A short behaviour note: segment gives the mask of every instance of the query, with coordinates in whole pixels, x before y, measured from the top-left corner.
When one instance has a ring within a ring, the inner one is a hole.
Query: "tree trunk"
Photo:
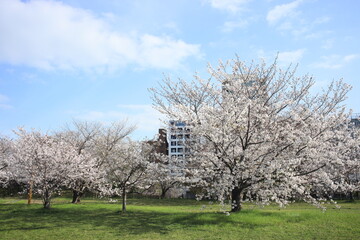
[[[355,200],[353,192],[351,191],[349,194],[349,200],[352,202],[356,201]]]
[[[44,207],[45,209],[49,209],[50,207],[50,196],[48,190],[49,189],[46,189],[43,197],[43,201]]]
[[[31,204],[33,191],[33,182],[31,181],[29,183],[28,194],[28,198],[27,198],[29,206]]]
[[[164,199],[168,190],[169,190],[169,188],[163,187],[161,187],[161,192],[160,199]]]
[[[122,212],[126,212],[126,190],[124,186],[122,194]]]
[[[231,200],[232,204],[231,205],[231,212],[237,212],[241,211],[242,208],[241,203],[241,190],[237,187],[235,187],[232,191]]]
[[[73,204],[80,203],[81,200],[79,199],[82,197],[83,193],[75,190],[73,190],[73,195],[72,202]]]
[[[166,195],[166,192],[162,191],[161,196],[160,194],[160,199],[164,199]]]

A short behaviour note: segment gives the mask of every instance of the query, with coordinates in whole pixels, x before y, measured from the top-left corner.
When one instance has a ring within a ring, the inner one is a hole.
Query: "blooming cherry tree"
[[[343,180],[351,187],[348,193],[351,200],[355,200],[354,199],[353,193],[360,192],[360,125],[355,125],[352,121],[349,128],[351,139],[346,142],[346,146],[344,147],[342,152],[339,152],[339,155],[343,156],[346,159],[342,173],[344,177]]]
[[[143,144],[139,142],[135,142],[128,139],[127,141],[122,141],[122,145],[116,145],[113,149],[103,160],[101,167],[104,173],[104,182],[102,186],[102,192],[106,195],[117,195],[122,197],[122,212],[126,212],[126,205],[127,193],[136,187],[141,188],[145,184],[146,173],[148,162]]]
[[[150,185],[157,186],[159,187],[161,192],[160,197],[161,199],[165,198],[166,194],[170,189],[175,188],[180,188],[185,181],[185,175],[181,172],[183,172],[183,164],[178,163],[176,158],[170,160],[168,155],[160,154],[155,152],[154,157],[155,160],[150,162],[148,166],[147,172],[148,176],[147,180]]]
[[[5,137],[0,137],[0,185],[6,183],[9,177],[8,174],[8,170],[7,172],[10,162],[9,164],[10,159],[9,157],[11,153],[12,143],[13,142],[9,139]]]
[[[16,133],[18,135],[18,139],[14,142],[14,146],[11,163],[12,172],[18,181],[29,185],[29,200],[30,202],[33,189],[42,196],[44,208],[50,208],[50,200],[54,193],[66,184],[66,182],[71,175],[76,174],[73,170],[76,165],[75,163],[81,162],[75,148],[58,138],[35,131],[28,132],[23,129],[19,129]]]
[[[73,172],[76,171],[78,172],[68,179],[68,185],[73,191],[73,198],[72,203],[79,203],[82,195],[87,190],[99,190],[98,184],[102,181],[101,165],[114,148],[117,145],[128,135],[134,130],[134,126],[127,126],[126,121],[113,122],[109,126],[105,126],[102,124],[97,122],[79,121],[74,121],[72,125],[67,127],[64,131],[58,133],[57,136],[69,143],[76,151],[79,156],[80,157],[76,159],[82,162],[74,163],[74,167]]]
[[[82,161],[75,164],[74,163],[75,169],[72,171],[76,171],[75,178],[69,178],[67,185],[71,188],[73,192],[73,196],[72,203],[79,203],[82,196],[87,189],[91,189],[96,182],[98,174],[98,169],[96,163],[96,159],[94,155],[95,139],[100,134],[101,124],[96,122],[78,121],[73,121],[73,125],[67,125],[65,130],[57,133],[56,136],[65,141],[74,148],[79,156],[80,157],[76,159]]]
[[[346,161],[353,161],[340,155],[349,139],[346,122],[348,117],[342,104],[350,87],[341,81],[335,81],[321,93],[313,95],[309,92],[314,83],[314,79],[308,75],[297,77],[294,68],[280,69],[275,62],[269,66],[265,62],[247,64],[237,59],[222,63],[216,68],[209,66],[210,79],[203,79],[196,74],[194,81],[188,82],[181,79],[174,81],[166,77],[160,86],[151,90],[155,107],[170,119],[178,119],[192,124],[192,141],[188,146],[192,154],[188,161],[188,170],[189,182],[196,186],[201,186],[207,196],[218,199],[223,202],[230,197],[232,204],[231,211],[236,212],[241,210],[241,201],[248,200],[264,204],[274,200],[283,206],[290,199],[297,198],[316,204],[319,198],[326,196],[320,189],[326,189],[334,191],[347,188],[347,184],[342,179],[344,175],[334,175],[338,170],[343,168]]]

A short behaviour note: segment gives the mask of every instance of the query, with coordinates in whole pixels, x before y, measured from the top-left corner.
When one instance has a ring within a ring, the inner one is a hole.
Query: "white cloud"
[[[150,105],[118,105],[116,109],[111,111],[89,111],[78,114],[75,118],[83,120],[95,121],[99,121],[105,123],[105,124],[114,121],[127,119],[129,124],[131,125],[133,124],[137,126],[137,132],[139,131],[151,138],[157,131],[162,125],[160,120],[163,116]]]
[[[312,26],[308,27],[307,31],[303,33],[308,33],[302,37],[305,39],[318,39],[325,38],[325,37],[330,35],[334,33],[334,32],[330,30],[326,30],[314,32],[309,32],[309,31],[311,27]]]
[[[138,46],[140,53],[138,56],[137,62],[141,65],[146,67],[167,68],[174,68],[178,66],[180,61],[190,55],[195,55],[200,56],[197,45],[190,45],[180,40],[173,40],[168,37],[159,37],[151,35],[143,35],[140,42]]]
[[[277,52],[277,53],[273,51],[266,51],[262,49],[256,49],[255,53],[259,59],[261,59],[268,63],[272,63],[273,62],[275,57],[277,56],[277,62],[279,66],[283,67],[287,67],[291,64],[296,64],[300,62],[303,56],[307,50],[304,48],[300,49],[299,49],[291,51]]]
[[[177,34],[181,33],[181,29],[179,27],[176,23],[177,22],[169,22],[164,24],[164,28],[168,29],[173,32]]]
[[[323,56],[322,55],[321,59],[322,60],[311,65],[316,68],[333,69],[338,69],[343,67],[347,64],[360,57],[360,55],[358,54],[351,54],[344,56],[342,56],[334,54],[335,55]]]
[[[14,108],[9,104],[7,103],[11,100],[5,95],[1,94],[0,95],[0,109],[4,109],[3,110]]]
[[[297,15],[296,9],[300,4],[303,1],[301,0],[297,0],[286,4],[278,5],[273,8],[268,12],[267,16],[267,20],[269,24],[274,24],[278,22],[280,20],[287,17],[291,17],[295,15]]]
[[[347,55],[343,57],[344,62],[346,63],[350,62],[359,57],[359,55],[357,54],[349,54],[351,55]]]
[[[250,0],[207,0],[207,2],[209,2],[213,8],[217,8],[218,9],[227,11],[232,13],[236,13],[244,9],[246,3],[247,4]]]
[[[135,64],[141,67],[170,68],[178,68],[187,57],[200,56],[200,45],[191,44],[166,36],[154,36],[149,34],[129,33],[123,33],[112,29],[106,21],[106,17],[101,18],[88,11],[72,7],[56,1],[35,0],[28,2],[22,2],[18,0],[1,0],[0,5],[0,62],[9,63],[15,65],[24,65],[44,69],[88,69],[92,68],[111,69],[123,67],[129,64]]]
[[[298,49],[298,50],[283,52],[279,52],[278,55],[278,59],[279,63],[283,65],[287,65],[292,63],[294,64],[298,63],[301,59],[305,51],[305,49]]]
[[[284,33],[287,32],[291,33],[294,37],[304,39],[312,39],[321,38],[333,32],[332,31],[319,29],[319,26],[327,23],[332,19],[327,16],[320,16],[314,19],[309,19],[301,12],[299,8],[302,3],[306,1],[302,0],[296,0],[289,3],[278,5],[272,8],[268,13],[266,19],[269,25]]]
[[[229,21],[225,22],[225,23],[222,30],[225,32],[230,32],[236,29],[241,28],[246,28],[244,27],[248,26],[248,21],[246,20],[241,20],[237,21]]]

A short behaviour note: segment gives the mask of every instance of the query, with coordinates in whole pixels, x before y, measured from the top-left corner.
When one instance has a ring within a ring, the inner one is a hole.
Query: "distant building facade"
[[[359,127],[360,127],[360,113],[356,113],[358,114],[353,114],[351,117],[351,123],[355,125],[352,126]]]
[[[360,113],[356,113],[358,114],[353,114],[350,121],[351,125],[350,126],[355,129],[360,128]],[[349,181],[350,181],[356,184],[360,184],[360,171],[356,171],[349,175]],[[355,198],[360,199],[360,192],[359,190],[356,192],[351,192],[350,194],[350,198],[354,199]],[[359,158],[360,155],[360,153],[358,153],[355,157]],[[354,138],[358,137],[360,136],[353,135]],[[354,131],[353,134],[356,134],[356,131]],[[358,160],[360,161],[359,159]]]
[[[190,151],[188,147],[186,147],[186,143],[190,140],[190,136],[191,131],[190,126],[183,121],[177,121],[171,120],[170,122],[169,120],[169,125],[167,135],[167,140],[169,144],[168,150],[168,154],[170,157],[186,158]]]
[[[187,163],[186,159],[188,158],[191,150],[187,147],[187,143],[188,143],[191,137],[191,130],[190,125],[183,121],[175,120],[170,120],[169,123],[167,134],[168,149],[169,163],[177,166],[177,171],[172,172],[173,175],[181,176],[185,175],[184,169],[185,169]]]

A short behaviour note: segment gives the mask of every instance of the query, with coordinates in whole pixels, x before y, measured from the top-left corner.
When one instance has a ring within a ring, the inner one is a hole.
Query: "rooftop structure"
[[[353,114],[351,117],[351,122],[354,123],[355,128],[356,127],[360,127],[360,113],[355,113],[357,114]]]

